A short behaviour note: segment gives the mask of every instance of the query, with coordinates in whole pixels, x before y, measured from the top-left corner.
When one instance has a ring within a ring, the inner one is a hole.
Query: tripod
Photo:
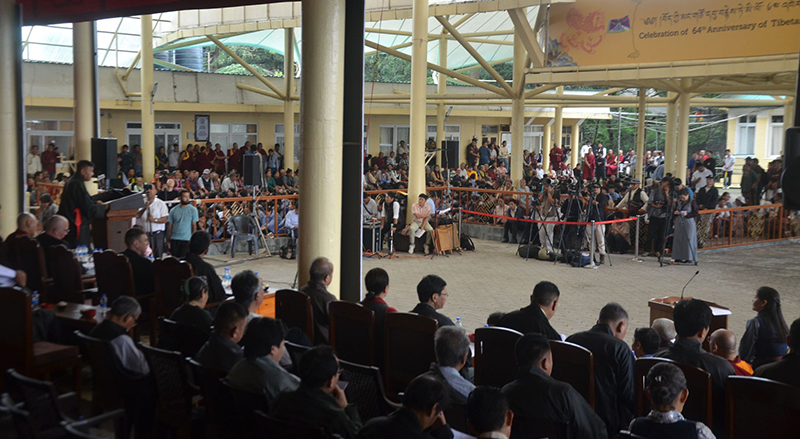
[[[587,222],[590,217],[597,213],[599,217],[599,209],[603,209],[606,207],[598,205],[595,205],[596,201],[595,195],[593,189],[590,193],[590,196],[587,209]],[[591,265],[595,265],[594,261],[595,241],[596,237],[595,236],[596,227],[600,227],[595,225],[595,220],[591,220],[591,239],[589,240],[591,260]],[[607,250],[607,244],[606,247],[606,257],[608,257],[609,262],[609,266],[613,266],[610,255]],[[584,233],[585,231],[585,226],[584,227]],[[601,258],[603,256],[601,253]]]
[[[562,212],[564,219],[568,221],[572,212],[573,206],[576,206],[578,210],[578,216],[573,220],[578,221],[584,216],[583,209],[581,205],[581,202],[578,198],[578,194],[579,188],[570,192],[568,201],[566,205],[567,207],[566,212]],[[564,224],[560,232],[559,243],[559,249],[564,256],[564,262],[571,264],[572,258],[569,254],[569,250],[564,240],[564,235],[568,225]],[[579,238],[581,234],[581,226],[575,226],[577,238]],[[554,265],[558,263],[558,259],[555,259]],[[578,250],[582,246],[578,243]],[[570,232],[570,238],[572,235]]]

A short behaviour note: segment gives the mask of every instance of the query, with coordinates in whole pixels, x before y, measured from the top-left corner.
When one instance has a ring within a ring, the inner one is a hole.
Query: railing
[[[271,203],[274,209],[276,203],[285,202],[288,200],[298,200],[298,194],[293,194],[289,195],[284,195],[249,197],[221,198],[198,199],[193,200],[199,211],[198,213],[201,218],[208,218],[209,211],[213,208],[212,217],[212,223],[208,226],[205,221],[201,221],[201,228],[208,231],[214,241],[223,241],[228,239],[232,236],[228,233],[227,220],[231,217],[240,214],[249,215],[252,211],[254,201],[263,202],[265,206],[264,212],[266,217],[269,218]],[[272,236],[286,236],[279,227],[278,215],[275,215],[271,224],[273,232],[267,232],[269,228],[266,223],[260,225],[265,235],[272,233]],[[221,205],[223,215],[221,219],[216,214],[218,206],[210,206],[208,205]]]
[[[756,206],[748,206],[700,211],[697,220],[698,247],[705,249],[723,248],[782,240],[800,236],[800,219],[795,212],[786,213],[783,208],[782,203]]]

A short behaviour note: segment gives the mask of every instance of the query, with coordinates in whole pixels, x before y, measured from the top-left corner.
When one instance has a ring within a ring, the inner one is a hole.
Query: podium
[[[108,210],[106,219],[92,219],[92,238],[95,248],[110,249],[118,253],[126,249],[124,238],[125,233],[130,227],[139,210],[145,207],[144,194],[132,192],[126,189],[103,192],[92,197],[92,201],[103,201]]]
[[[658,318],[667,318],[673,320],[674,304],[681,300],[679,296],[668,296],[666,297],[650,299],[648,303],[650,310],[650,326],[652,326],[654,320]],[[717,304],[713,302],[702,300],[711,307],[712,313],[709,334],[713,333],[717,329],[728,329],[728,317],[731,313],[730,309]],[[709,350],[707,339],[703,344],[704,349]],[[684,300],[693,298],[690,297],[684,297]]]

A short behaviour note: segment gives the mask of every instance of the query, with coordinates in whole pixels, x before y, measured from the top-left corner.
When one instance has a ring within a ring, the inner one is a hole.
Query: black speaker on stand
[[[245,186],[263,186],[264,182],[264,162],[260,154],[256,154],[254,155],[247,155],[243,156],[244,163],[243,164],[243,180]]]
[[[116,175],[117,157],[117,138],[93,138],[91,142],[91,158],[95,166],[94,171],[95,176],[106,175],[106,179]]]
[[[458,149],[459,141],[452,141],[444,140],[441,142],[442,154],[442,160],[441,167],[445,169],[458,168]]]
[[[785,140],[784,150],[783,173],[781,179],[781,185],[783,204],[784,210],[800,210],[800,127],[787,128]]]

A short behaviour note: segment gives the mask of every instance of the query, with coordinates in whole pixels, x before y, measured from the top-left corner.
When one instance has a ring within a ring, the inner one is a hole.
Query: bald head
[[[35,237],[38,222],[35,216],[30,213],[25,212],[18,214],[17,221],[17,227],[18,231],[23,233],[31,238]]]
[[[48,219],[44,226],[45,230],[45,233],[56,238],[60,240],[65,238],[69,231],[69,221],[64,216],[58,215],[54,215]]]
[[[313,261],[309,269],[310,279],[313,282],[317,282],[324,283],[326,286],[330,284],[332,280],[333,269],[334,269],[332,262],[328,258],[320,257]]]
[[[709,340],[709,347],[712,353],[718,356],[731,360],[736,357],[736,337],[732,331],[725,329],[719,329],[713,332]]]
[[[658,334],[661,341],[660,343],[660,347],[667,347],[671,345],[672,341],[677,337],[677,333],[675,329],[674,323],[672,320],[665,318],[658,318],[653,321],[652,327]]]

